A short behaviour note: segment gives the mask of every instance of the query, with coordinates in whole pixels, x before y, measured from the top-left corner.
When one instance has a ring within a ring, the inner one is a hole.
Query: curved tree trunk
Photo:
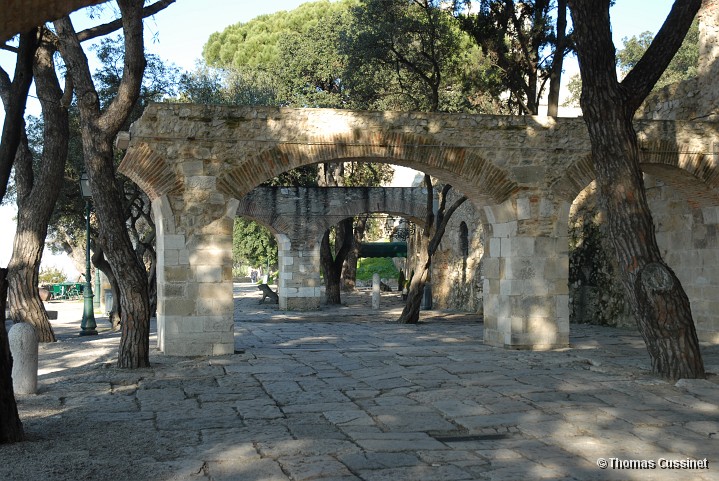
[[[325,302],[329,305],[337,305],[341,304],[341,297],[340,280],[341,272],[336,267],[334,260],[331,256],[331,247],[329,237],[329,230],[323,235],[321,247],[321,264],[324,275],[325,289]]]
[[[553,117],[558,117],[558,112],[560,91],[564,57],[566,48],[567,5],[567,0],[557,0],[557,14],[556,35],[555,52],[553,57],[550,71],[548,97],[548,116]]]
[[[342,273],[342,289],[347,292],[350,292],[354,290],[356,286],[356,278],[357,266],[359,255],[359,248],[364,236],[367,220],[367,215],[359,218],[355,225],[353,227],[353,240],[352,245],[343,264]]]
[[[81,127],[84,155],[94,202],[99,222],[99,234],[103,239],[106,254],[119,285],[122,322],[118,364],[119,368],[137,368],[149,366],[149,339],[150,319],[147,278],[144,267],[135,254],[134,247],[125,228],[124,193],[116,180],[112,143],[117,133],[126,121],[139,95],[145,64],[143,41],[143,0],[118,0],[122,18],[125,48],[123,76],[115,97],[101,114],[99,99],[90,72],[88,63],[69,17],[54,22],[60,42],[63,56],[76,88],[81,120]]]
[[[23,121],[29,89],[33,80],[32,68],[34,55],[38,45],[38,28],[33,28],[32,30],[21,34],[13,78],[12,82],[6,73],[0,66],[0,93],[5,111],[5,115],[0,142],[0,200],[2,200],[7,191],[7,184],[10,177],[17,149],[21,141],[23,128]]]
[[[431,275],[431,261],[444,235],[447,224],[454,213],[466,200],[466,196],[458,196],[448,209],[446,205],[452,187],[449,183],[444,185],[439,196],[439,203],[436,216],[433,211],[434,199],[434,188],[430,175],[425,173],[424,178],[427,191],[425,224],[420,237],[420,246],[418,250],[420,258],[415,269],[415,273],[411,281],[406,303],[398,320],[399,323],[417,323],[419,319],[419,313],[425,286]]]
[[[415,273],[411,280],[407,296],[406,303],[400,316],[397,322],[405,324],[415,324],[419,322],[419,315],[425,286],[428,281],[431,263],[431,258],[428,252],[428,239],[424,236],[419,236],[422,245],[418,248],[419,259],[415,268]]]
[[[15,162],[15,176],[17,192],[18,218],[12,256],[8,266],[9,272],[8,302],[11,318],[16,322],[26,322],[34,326],[40,342],[52,342],[56,340],[44,306],[40,299],[38,288],[38,277],[49,221],[62,185],[68,150],[69,124],[67,107],[70,96],[64,97],[57,78],[53,57],[55,50],[50,42],[43,42],[36,52],[34,67],[37,93],[41,103],[44,124],[43,149],[39,168],[36,173],[33,168],[33,157],[28,145],[27,137],[23,137]]]
[[[24,434],[22,425],[17,408],[17,404],[14,395],[14,391],[12,379],[12,358],[9,345],[8,335],[5,325],[5,315],[7,288],[7,269],[0,267],[0,444],[19,442],[23,440]]]
[[[334,258],[332,257],[329,236],[329,229],[323,236],[320,251],[320,258],[325,280],[325,299],[327,304],[332,305],[337,305],[341,304],[341,288],[340,284],[343,264],[352,245],[353,237],[353,231],[352,229],[353,219],[349,218],[340,222],[337,227],[335,245],[336,254]]]
[[[606,216],[609,236],[619,263],[621,279],[637,320],[638,327],[649,352],[654,373],[670,379],[705,377],[704,368],[688,299],[677,277],[662,259],[656,240],[654,225],[645,194],[637,138],[632,123],[633,115],[674,55],[701,4],[701,0],[677,0],[667,20],[642,59],[620,84],[616,78],[614,50],[609,23],[609,0],[570,0],[583,86],[581,104],[591,143],[600,204]]]

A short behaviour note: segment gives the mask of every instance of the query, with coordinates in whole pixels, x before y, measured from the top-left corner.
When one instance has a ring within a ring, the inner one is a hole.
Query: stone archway
[[[268,227],[278,239],[279,262],[280,272],[278,290],[280,309],[295,310],[318,309],[320,305],[320,244],[323,233],[343,219],[365,213],[378,212],[400,215],[417,222],[424,218],[426,193],[420,188],[399,188],[343,187],[321,188],[293,187],[260,187],[254,189],[242,198],[237,209],[237,215],[255,220]]]
[[[448,182],[467,195],[486,221],[487,248],[484,275],[485,343],[512,348],[549,348],[568,344],[567,247],[567,214],[576,172],[591,150],[583,120],[404,112],[364,112],[322,109],[287,109],[177,104],[151,104],[131,130],[130,148],[118,169],[139,184],[153,200],[155,215],[164,225],[158,245],[158,283],[158,324],[165,336],[160,345],[168,355],[226,354],[233,351],[231,275],[231,223],[241,198],[260,183],[284,171],[312,163],[343,160],[378,161],[413,167]],[[702,145],[700,151],[708,152],[707,142],[717,138],[717,126],[674,122],[640,121],[638,131],[646,133],[647,142],[672,141],[683,138]]]

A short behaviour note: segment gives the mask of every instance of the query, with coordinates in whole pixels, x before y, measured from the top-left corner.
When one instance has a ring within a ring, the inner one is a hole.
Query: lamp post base
[[[84,294],[84,309],[81,324],[81,331],[78,335],[82,336],[97,335],[96,324],[94,317],[93,295],[91,287],[88,281],[85,287]]]

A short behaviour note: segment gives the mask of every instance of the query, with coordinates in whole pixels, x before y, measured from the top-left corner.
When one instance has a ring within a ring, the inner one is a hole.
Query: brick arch
[[[667,184],[684,193],[689,198],[695,198],[700,204],[719,205],[719,163],[710,155],[679,146],[674,142],[660,141],[638,142],[641,153],[640,169],[645,172],[655,176]],[[571,203],[596,178],[591,155],[587,155],[576,162],[567,169],[562,177],[553,184],[552,190],[562,198]]]
[[[139,142],[128,149],[117,170],[135,182],[153,201],[163,195],[178,193],[183,189],[183,181],[176,176],[163,157],[158,154],[145,142]]]
[[[502,203],[519,190],[518,185],[505,172],[469,148],[447,145],[429,138],[413,134],[401,133],[371,132],[356,129],[351,132],[307,139],[306,141],[281,143],[247,159],[239,165],[225,171],[217,177],[217,189],[230,197],[240,198],[255,187],[281,173],[301,166],[325,162],[350,161],[381,162],[399,165],[422,171],[449,182],[478,205]]]

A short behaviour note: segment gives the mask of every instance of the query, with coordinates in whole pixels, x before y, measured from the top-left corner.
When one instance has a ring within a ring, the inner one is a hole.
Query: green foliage
[[[62,283],[67,281],[67,276],[64,271],[61,270],[54,267],[50,267],[48,268],[44,268],[40,270],[38,278],[39,284],[43,285],[48,284]]]
[[[284,88],[283,97],[286,105],[295,107],[342,108],[348,104],[342,80],[345,61],[338,51],[337,46],[341,32],[348,26],[348,10],[325,15],[320,22],[307,29],[305,33],[290,33],[285,36],[280,46],[280,62],[282,66],[279,73]]]
[[[70,106],[70,132],[68,157],[66,165],[64,182],[49,225],[47,243],[53,253],[63,252],[68,254],[74,249],[84,249],[85,237],[85,203],[79,192],[79,180],[81,172],[85,171],[80,122],[80,116],[76,103]],[[125,129],[140,116],[148,103],[162,100],[176,95],[176,88],[179,77],[179,69],[173,65],[167,65],[156,55],[148,54],[146,57],[147,65],[144,73],[140,96],[126,124]],[[101,63],[92,76],[103,108],[107,106],[117,94],[124,66],[124,41],[120,35],[103,40],[93,48]],[[138,187],[125,177],[118,175],[118,186],[125,191],[128,202],[127,208],[131,235],[138,246],[138,256],[140,248],[138,242],[154,237],[147,223],[149,215],[139,222],[138,217],[143,217],[142,210],[149,213],[149,203]],[[31,143],[41,144],[43,138],[31,139]],[[93,213],[91,230],[95,228],[96,220]],[[119,155],[115,161],[121,161]]]
[[[655,90],[680,81],[696,77],[698,73],[699,43],[699,36],[698,21],[696,19],[687,34],[680,48],[654,87]],[[617,52],[617,64],[622,75],[626,75],[642,57],[653,39],[653,34],[649,32],[644,32],[637,36],[622,39],[624,47]],[[576,74],[569,82],[568,87],[570,94],[564,105],[573,106],[578,106],[581,93],[581,78]]]
[[[399,275],[399,271],[395,266],[391,258],[362,258],[358,260],[356,279],[364,281],[370,281],[374,273],[379,273],[380,277],[384,279],[395,278]]]
[[[572,76],[567,84],[567,88],[570,94],[567,96],[563,105],[568,106],[578,107],[580,104],[581,88],[582,90],[581,78],[579,74],[577,74]]]
[[[264,266],[277,266],[278,262],[278,252],[276,240],[270,231],[256,222],[242,218],[236,218],[234,222],[233,231],[233,265],[247,265],[255,267]]]
[[[280,45],[285,41],[286,37],[294,34],[302,36],[324,22],[327,17],[346,9],[348,5],[356,2],[348,0],[333,2],[326,0],[303,4],[291,11],[283,11],[258,17],[246,23],[237,23],[220,32],[213,33],[203,48],[203,57],[208,65],[219,67],[261,67],[266,68],[277,65],[280,57]]]
[[[657,83],[655,89],[697,76],[698,72],[699,44],[699,35],[698,20],[695,20],[686,35],[682,45]],[[637,36],[623,39],[624,48],[617,52],[617,64],[623,75],[627,74],[639,61],[653,40],[653,34],[649,32],[644,32]]]
[[[100,62],[100,67],[94,72],[93,77],[103,109],[117,95],[124,68],[124,41],[122,36],[117,36],[103,39],[98,45],[92,47]],[[145,58],[147,62],[143,78],[139,100],[128,122],[136,120],[149,102],[156,102],[176,95],[179,73],[179,69],[174,65],[169,65],[163,62],[156,54],[146,54]]]
[[[186,72],[179,78],[179,101],[206,104],[253,105],[280,106],[278,90],[279,86],[276,75],[266,70],[248,67],[224,69],[200,65],[192,72]]]
[[[467,89],[477,80],[482,78],[481,57],[466,34],[462,33],[449,12],[440,7],[440,2],[427,0],[411,2],[400,0],[362,0],[358,6],[352,9],[352,22],[342,35],[341,50],[348,60],[343,80],[353,103],[364,108],[393,110],[456,111],[472,110]]]
[[[550,15],[554,3],[549,0],[527,0],[522,2],[498,0],[486,0],[481,2],[455,1],[456,15],[463,30],[470,34],[485,55],[493,60],[486,75],[496,90],[498,88],[510,92],[506,105],[513,112],[536,114],[544,83],[549,77],[552,63],[555,56],[553,51],[556,40],[553,21]]]

